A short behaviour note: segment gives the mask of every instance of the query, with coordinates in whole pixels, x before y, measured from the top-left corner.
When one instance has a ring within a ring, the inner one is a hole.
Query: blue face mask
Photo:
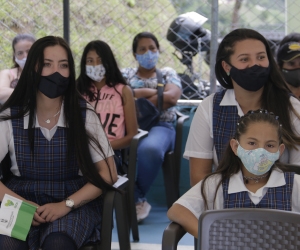
[[[142,67],[146,69],[150,69],[154,68],[157,62],[159,57],[159,51],[153,52],[149,50],[147,52],[141,55],[137,54],[136,53],[136,58],[140,65]]]
[[[279,150],[275,153],[271,153],[266,150],[262,148],[258,148],[253,150],[246,150],[239,145],[238,144],[237,155],[241,160],[246,169],[251,173],[255,175],[262,175],[268,172],[275,162],[275,161],[279,159]]]

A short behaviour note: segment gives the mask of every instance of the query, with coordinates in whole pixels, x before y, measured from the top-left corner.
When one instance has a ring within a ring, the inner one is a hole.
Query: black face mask
[[[41,79],[39,85],[39,90],[45,95],[49,98],[54,99],[52,98],[56,98],[64,94],[67,89],[69,85],[69,77],[63,77],[60,73],[56,72],[52,74],[47,76],[41,76]]]
[[[294,87],[299,87],[300,85],[300,69],[296,69],[292,70],[282,69],[282,73],[286,82]]]
[[[241,87],[246,90],[255,92],[262,88],[266,83],[269,77],[270,71],[270,66],[266,67],[262,67],[257,65],[252,66],[252,67],[240,70],[231,65],[230,75],[233,80]]]

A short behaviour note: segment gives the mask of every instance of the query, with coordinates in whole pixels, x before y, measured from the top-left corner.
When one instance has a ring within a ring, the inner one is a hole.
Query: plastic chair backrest
[[[300,214],[294,212],[271,209],[245,209],[232,209],[212,210],[202,213],[199,219],[198,244],[198,250],[217,249],[247,249],[251,250],[264,249],[283,249],[287,250],[296,249],[300,249],[300,243],[299,239],[300,235]]]

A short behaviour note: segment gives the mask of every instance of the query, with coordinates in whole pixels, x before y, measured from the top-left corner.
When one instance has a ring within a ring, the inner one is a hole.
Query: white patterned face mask
[[[274,153],[269,152],[263,148],[259,148],[252,150],[247,150],[240,146],[240,144],[239,143],[237,151],[237,155],[241,160],[246,169],[251,173],[255,175],[262,175],[268,172],[273,165],[275,161],[279,159],[280,154],[278,148],[278,151]]]
[[[20,60],[16,57],[15,58],[15,62],[23,69],[25,65],[27,58],[26,57]]]
[[[103,65],[101,64],[95,66],[87,65],[86,66],[86,75],[93,80],[97,82],[100,82],[105,76],[106,71]]]

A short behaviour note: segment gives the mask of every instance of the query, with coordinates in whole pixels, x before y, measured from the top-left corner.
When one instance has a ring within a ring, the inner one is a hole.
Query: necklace
[[[60,109],[53,117],[49,118],[46,120],[45,121],[48,125],[50,123],[50,119],[54,118],[60,113]]]
[[[260,182],[258,181],[268,176],[270,174],[268,173],[267,173],[264,175],[256,177],[244,176],[242,177],[245,179],[245,183],[247,184],[249,180],[254,180],[256,184],[257,183]]]

